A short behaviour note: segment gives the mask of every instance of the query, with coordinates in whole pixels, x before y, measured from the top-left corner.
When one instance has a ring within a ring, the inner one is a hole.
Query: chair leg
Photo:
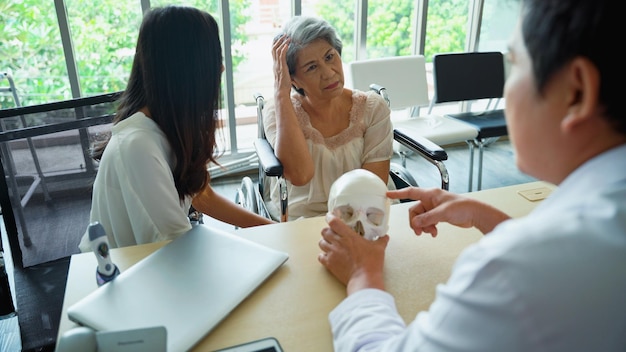
[[[47,202],[51,201],[52,199],[49,193],[47,185],[39,160],[34,144],[31,138],[27,138],[27,142],[31,151],[31,153],[36,170],[41,180],[40,184],[44,196],[44,200]],[[26,126],[25,120],[22,125]],[[23,116],[22,117],[23,120]]]
[[[483,160],[484,144],[484,140],[482,139],[478,141],[479,152],[478,159],[478,168],[477,185],[477,189],[479,192],[482,188],[482,168]]]
[[[279,189],[280,203],[280,221],[283,222],[287,222],[288,220],[288,196],[287,185],[285,180],[282,176],[278,178]]]
[[[468,144],[469,152],[469,169],[468,188],[468,192],[472,192],[473,182],[473,173],[474,153],[474,140],[469,140],[465,142]]]

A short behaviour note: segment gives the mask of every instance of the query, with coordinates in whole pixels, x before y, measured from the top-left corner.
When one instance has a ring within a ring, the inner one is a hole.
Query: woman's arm
[[[375,162],[367,163],[363,164],[362,168],[372,172],[379,176],[383,181],[386,185],[388,183],[389,177],[390,164],[390,160],[386,160],[384,161]]]
[[[390,161],[393,154],[393,133],[390,115],[390,111],[384,100],[377,94],[373,93],[369,93],[366,104],[367,108],[365,112],[364,120],[367,124],[367,129],[364,136],[364,161],[362,168],[370,171],[376,174],[387,184],[389,179]]]
[[[239,227],[249,227],[253,226],[271,224],[276,222],[254,213],[253,213],[215,192],[209,184],[204,190],[194,197],[192,204],[195,209],[213,218],[233,225]]]
[[[286,60],[286,54],[290,39],[286,37],[281,37],[273,44],[272,51],[274,62],[275,90],[274,96],[275,110],[275,124],[267,124],[265,126],[276,130],[265,132],[270,136],[275,135],[275,140],[269,140],[274,147],[275,153],[283,166],[284,177],[294,185],[299,186],[306,184],[311,180],[314,174],[314,166],[304,134],[299,124],[291,99],[291,78]]]

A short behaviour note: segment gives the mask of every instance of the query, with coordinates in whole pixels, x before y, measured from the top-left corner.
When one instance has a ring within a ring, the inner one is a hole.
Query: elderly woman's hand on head
[[[376,240],[368,240],[358,234],[338,217],[328,214],[327,218],[329,227],[324,228],[321,233],[322,237],[318,245],[322,251],[318,257],[319,262],[325,266],[337,279],[347,286],[347,293],[350,294],[362,289],[371,288],[384,289],[383,269],[385,252],[389,239],[388,235],[380,237]]]
[[[288,49],[291,39],[284,34],[276,37],[273,42],[272,49],[273,64],[275,81],[275,93],[282,92],[289,96],[291,89],[291,78],[286,58]]]

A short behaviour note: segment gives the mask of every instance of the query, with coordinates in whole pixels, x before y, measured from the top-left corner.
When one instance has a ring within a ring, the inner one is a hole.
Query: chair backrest
[[[413,55],[409,56],[391,57],[363,60],[352,62],[347,65],[346,75],[346,86],[364,91],[368,91],[371,84],[377,84],[385,87],[391,99],[391,109],[395,110],[423,106],[427,106],[429,103],[425,64],[425,60],[423,56],[419,55]]]
[[[466,52],[464,53],[454,53],[438,54],[433,57],[433,76],[435,91],[434,102],[439,103],[498,98],[502,98],[505,79],[504,59],[502,52]]]

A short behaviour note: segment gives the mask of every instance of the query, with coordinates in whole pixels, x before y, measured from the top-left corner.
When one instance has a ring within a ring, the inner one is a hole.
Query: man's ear
[[[586,122],[596,114],[599,102],[600,76],[597,68],[589,59],[582,57],[576,57],[566,68],[567,72],[565,76],[567,81],[570,92],[569,99],[569,107],[567,116],[562,120],[562,127],[567,130],[574,128],[580,124]]]

